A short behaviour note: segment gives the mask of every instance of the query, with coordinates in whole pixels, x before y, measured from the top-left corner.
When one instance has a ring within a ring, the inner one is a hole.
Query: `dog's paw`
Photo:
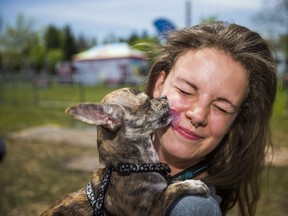
[[[190,189],[190,192],[194,194],[208,194],[209,190],[208,186],[203,182],[200,180],[185,180],[183,183],[188,185]]]

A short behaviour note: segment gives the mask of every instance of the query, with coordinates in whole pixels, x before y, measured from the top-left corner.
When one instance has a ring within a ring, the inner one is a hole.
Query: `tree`
[[[63,60],[63,51],[60,49],[49,49],[49,50],[46,55],[46,60],[45,58],[46,62],[44,63],[46,63],[45,67],[49,70],[50,73],[55,73],[55,65],[60,61],[61,61],[62,58]]]
[[[63,41],[62,45],[63,53],[63,60],[68,61],[70,61],[72,56],[73,55],[77,53],[78,51],[76,47],[76,45],[74,37],[69,26],[67,24],[64,28],[63,33]]]
[[[46,54],[46,50],[44,46],[39,43],[34,43],[30,48],[29,55],[27,59],[30,64],[31,70],[32,68],[33,73],[37,73],[36,74],[40,73],[40,72],[44,65],[44,62]]]
[[[45,32],[44,39],[46,49],[56,49],[61,47],[61,30],[60,30],[56,27],[52,25],[49,25],[46,30]]]
[[[96,45],[95,42],[88,40],[83,36],[85,35],[80,35],[76,41],[77,51],[79,51],[80,52],[85,50],[89,48],[94,45]]]
[[[28,56],[30,52],[32,46],[39,42],[37,33],[33,31],[33,21],[24,17],[25,15],[19,14],[16,19],[15,27],[11,26],[12,25],[7,25],[0,37],[0,48],[2,55],[2,59],[3,69],[18,70],[26,65],[29,65]]]
[[[280,34],[278,40],[278,44],[281,43],[280,49],[285,53],[287,59],[288,57],[288,0],[279,0],[269,1],[267,0],[263,3],[265,3],[264,9],[258,13],[255,17],[255,21],[266,25],[267,27],[267,24],[272,24],[274,29],[279,29]]]
[[[218,16],[210,16],[206,18],[202,18],[200,23],[210,23],[218,20],[219,19]]]

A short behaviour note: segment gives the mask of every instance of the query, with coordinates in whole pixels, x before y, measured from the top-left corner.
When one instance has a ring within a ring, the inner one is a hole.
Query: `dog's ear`
[[[65,112],[72,116],[76,119],[89,124],[105,127],[114,131],[115,130],[122,125],[122,117],[124,113],[124,112],[121,106],[114,104],[89,103],[80,103],[82,104],[75,105],[68,108],[67,108]]]

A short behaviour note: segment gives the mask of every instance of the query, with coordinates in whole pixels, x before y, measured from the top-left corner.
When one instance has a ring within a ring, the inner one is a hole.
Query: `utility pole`
[[[190,0],[187,0],[185,6],[185,13],[186,11],[185,16],[186,27],[190,27],[192,23],[191,9],[192,7],[191,8],[191,4]]]

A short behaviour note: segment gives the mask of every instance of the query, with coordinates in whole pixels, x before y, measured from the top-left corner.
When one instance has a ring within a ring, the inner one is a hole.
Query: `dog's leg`
[[[92,209],[89,203],[85,194],[84,189],[82,189],[78,191],[70,194],[58,201],[41,214],[41,216],[59,216],[63,215],[68,216],[73,216],[77,215],[86,216],[92,216],[93,214]]]
[[[183,195],[188,194],[199,194],[204,195],[208,194],[209,190],[209,189],[206,185],[206,184],[199,180],[184,180],[186,181],[177,182],[170,184],[162,193],[160,197],[153,205],[151,209],[150,215],[165,215],[167,210],[172,203],[178,198]]]
[[[73,216],[77,215],[86,216],[93,216],[93,211],[90,205],[85,192],[85,188],[83,188],[75,192],[69,194],[55,203],[40,215],[43,216],[59,216],[63,215],[68,216]],[[96,189],[97,188],[101,180],[102,174],[103,176],[103,170],[105,169],[99,169],[94,171],[91,180],[91,181]]]

